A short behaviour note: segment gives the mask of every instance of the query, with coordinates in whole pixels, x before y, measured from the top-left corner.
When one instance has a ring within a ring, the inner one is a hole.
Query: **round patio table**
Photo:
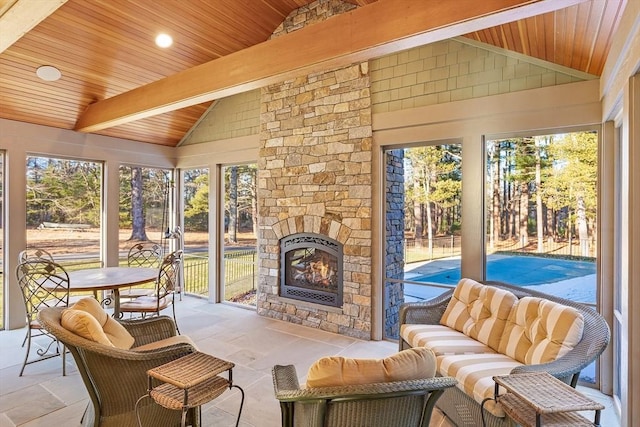
[[[113,303],[113,317],[118,318],[121,316],[120,310],[119,291],[120,288],[132,286],[150,282],[155,280],[158,275],[158,269],[154,268],[140,267],[104,267],[100,268],[96,268],[77,270],[68,272],[69,278],[69,291],[90,291],[95,293],[98,291],[111,291],[112,294],[110,298]],[[111,302],[107,298],[107,305]]]

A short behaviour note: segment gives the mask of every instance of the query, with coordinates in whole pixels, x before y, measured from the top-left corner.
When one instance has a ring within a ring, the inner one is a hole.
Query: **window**
[[[256,307],[257,261],[257,164],[248,165],[232,165],[222,168],[222,175],[224,179],[224,246],[222,255],[223,275],[222,280],[224,300]]]
[[[209,169],[189,169],[183,171],[184,237],[184,274],[185,292],[201,296],[209,296],[209,213]]]
[[[617,368],[612,370],[613,374],[613,395],[618,407],[619,411],[623,396],[625,374],[621,368],[623,365],[627,365],[625,358],[623,354],[622,341],[624,326],[623,289],[622,273],[623,269],[622,264],[622,259],[619,248],[623,245],[622,207],[618,204],[614,204],[615,240],[614,246],[617,252],[614,257],[615,275],[613,282],[613,318],[612,333],[613,355],[613,366]],[[619,171],[615,175],[615,199],[620,201],[620,195],[622,192],[622,178],[624,175],[623,165],[625,164],[622,157],[622,127],[618,126],[615,131],[615,146],[617,154],[615,158],[615,169]]]
[[[26,235],[27,248],[39,248],[50,252],[56,261],[69,269],[82,267],[86,268],[100,265],[102,178],[102,164],[96,162],[33,156],[28,156],[26,160],[26,222],[27,226]]]
[[[385,300],[385,322],[384,335],[388,338],[397,338],[398,334],[396,321],[399,303],[426,300],[433,298],[458,282],[460,278],[461,218],[462,165],[461,144],[442,144],[385,151],[386,167],[386,197]]]
[[[141,241],[152,241],[162,244],[165,252],[169,250],[165,235],[168,228],[173,225],[170,202],[174,186],[171,171],[162,169],[131,166],[120,166],[119,231],[120,262],[126,264],[127,254],[130,247]]]
[[[596,269],[597,249],[596,245],[598,157],[598,134],[594,131],[577,132],[495,139],[486,141],[486,279],[502,281],[595,306],[597,302]],[[581,381],[596,383],[595,365],[582,370]]]

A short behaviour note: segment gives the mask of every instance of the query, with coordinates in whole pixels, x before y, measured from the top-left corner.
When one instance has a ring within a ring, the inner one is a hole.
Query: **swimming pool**
[[[546,284],[589,275],[596,273],[596,262],[581,261],[525,256],[501,256],[493,258],[490,256],[487,263],[487,280],[501,281],[516,285],[531,286]],[[443,270],[418,276],[411,279],[412,281],[425,282],[432,282],[452,285],[456,285],[461,277],[460,268]],[[436,262],[429,264],[435,266]]]
[[[489,257],[487,264],[487,280],[494,280],[527,287],[535,287],[539,291],[576,301],[588,303],[595,303],[596,289],[596,266],[595,262],[524,256],[509,256],[499,255]],[[460,267],[443,269],[436,261],[413,269],[408,268],[405,274],[406,279],[415,282],[429,282],[452,286],[456,285],[461,278]],[[445,291],[441,289],[419,285],[405,284],[405,296],[407,301],[423,300],[430,299]]]

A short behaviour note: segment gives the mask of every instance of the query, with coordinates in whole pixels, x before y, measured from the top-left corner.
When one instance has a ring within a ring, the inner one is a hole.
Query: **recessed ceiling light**
[[[53,66],[47,65],[38,67],[36,71],[36,75],[41,79],[45,81],[55,81],[61,79],[61,74],[60,70]]]
[[[172,45],[173,41],[172,37],[169,35],[164,33],[160,33],[155,39],[156,45],[162,48],[166,48]]]

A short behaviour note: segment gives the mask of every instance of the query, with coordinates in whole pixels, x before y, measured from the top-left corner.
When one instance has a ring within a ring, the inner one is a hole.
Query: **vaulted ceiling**
[[[358,7],[350,12],[270,41],[270,36],[291,11],[313,2],[306,0],[0,0],[0,117],[8,119],[123,138],[174,147],[204,113],[214,100],[315,69],[359,61],[459,35],[598,76],[602,71],[612,39],[627,0],[543,0],[345,0]],[[44,82],[36,76],[36,68],[52,64],[63,73],[58,81]],[[159,32],[171,33],[175,44],[165,50],[155,46],[154,39]]]

